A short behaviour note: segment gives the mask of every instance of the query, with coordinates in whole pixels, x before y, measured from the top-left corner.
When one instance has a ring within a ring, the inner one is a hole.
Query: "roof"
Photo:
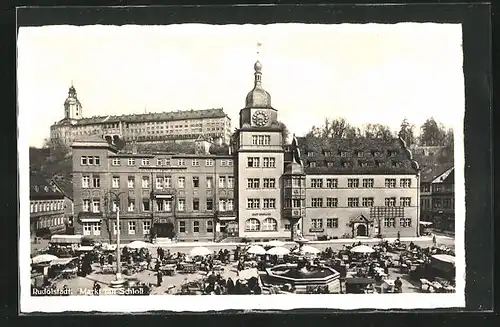
[[[159,121],[170,121],[207,118],[229,118],[224,112],[222,108],[218,108],[214,109],[190,110],[153,113],[121,115],[119,116],[114,115],[102,116],[98,116],[80,119],[76,121],[76,125],[108,124],[110,123],[129,122],[133,123],[136,122]],[[64,123],[64,119],[56,124]]]
[[[97,135],[87,135],[89,136],[84,136],[76,138],[75,139],[71,145],[71,147],[105,147],[115,152],[119,151],[112,145],[107,142],[104,138]]]
[[[453,167],[453,164],[430,164],[422,167],[421,172],[421,182],[428,183],[432,182],[434,179],[448,170]]]
[[[52,183],[56,185],[65,196],[70,199],[73,199],[73,184],[71,180],[52,180]]]
[[[309,174],[329,174],[327,173],[344,174],[415,174],[419,164],[410,160],[410,151],[405,149],[398,138],[388,140],[372,138],[365,138],[343,139],[338,138],[326,140],[314,137],[301,137],[297,139],[301,153],[301,159],[304,164],[306,173]],[[310,162],[315,162],[316,167],[311,167]]]
[[[55,185],[51,185],[50,178],[40,173],[36,172],[30,172],[30,199],[36,200],[63,199],[64,195],[59,188]]]
[[[450,168],[435,178],[432,182],[433,183],[446,183],[453,182],[454,180],[454,167],[452,167]]]

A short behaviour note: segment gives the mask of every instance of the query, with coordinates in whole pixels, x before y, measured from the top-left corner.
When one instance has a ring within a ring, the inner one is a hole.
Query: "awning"
[[[161,199],[171,199],[174,197],[171,195],[158,194],[154,196],[156,197],[154,198]]]
[[[81,218],[81,222],[86,223],[92,223],[101,222],[101,219],[97,218]]]
[[[50,243],[63,244],[80,244],[83,237],[83,235],[53,235],[51,238],[51,239]]]
[[[218,219],[222,221],[231,221],[236,220],[236,217],[234,216],[219,216]]]
[[[420,221],[419,223],[424,226],[429,226],[433,224],[432,222]]]
[[[50,262],[50,266],[59,265],[66,265],[73,261],[74,260],[78,259],[76,258],[59,258]]]
[[[76,250],[79,251],[85,252],[94,250],[94,246],[81,246]]]

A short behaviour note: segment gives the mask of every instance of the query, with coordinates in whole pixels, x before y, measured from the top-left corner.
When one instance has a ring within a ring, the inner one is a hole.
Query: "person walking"
[[[433,246],[436,247],[437,243],[436,238],[436,236],[433,232],[432,237]]]
[[[157,274],[157,287],[160,287],[162,283],[163,279],[163,275],[160,269],[159,271],[158,269]]]
[[[401,277],[397,277],[394,283],[395,288],[395,292],[398,293],[402,293],[402,282],[400,278]]]

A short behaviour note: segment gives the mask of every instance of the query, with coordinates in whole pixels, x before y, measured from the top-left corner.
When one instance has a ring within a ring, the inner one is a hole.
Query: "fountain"
[[[333,269],[326,266],[308,263],[302,259],[298,264],[282,264],[266,269],[267,276],[264,275],[263,282],[273,285],[277,285],[290,284],[295,289],[295,293],[304,294],[309,287],[327,287],[329,293],[340,293],[341,289],[340,282],[340,273]]]

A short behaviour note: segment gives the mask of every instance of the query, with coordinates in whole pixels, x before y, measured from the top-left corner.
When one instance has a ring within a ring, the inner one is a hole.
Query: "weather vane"
[[[257,55],[261,54],[260,53],[260,48],[262,45],[262,43],[258,42],[257,43]]]

